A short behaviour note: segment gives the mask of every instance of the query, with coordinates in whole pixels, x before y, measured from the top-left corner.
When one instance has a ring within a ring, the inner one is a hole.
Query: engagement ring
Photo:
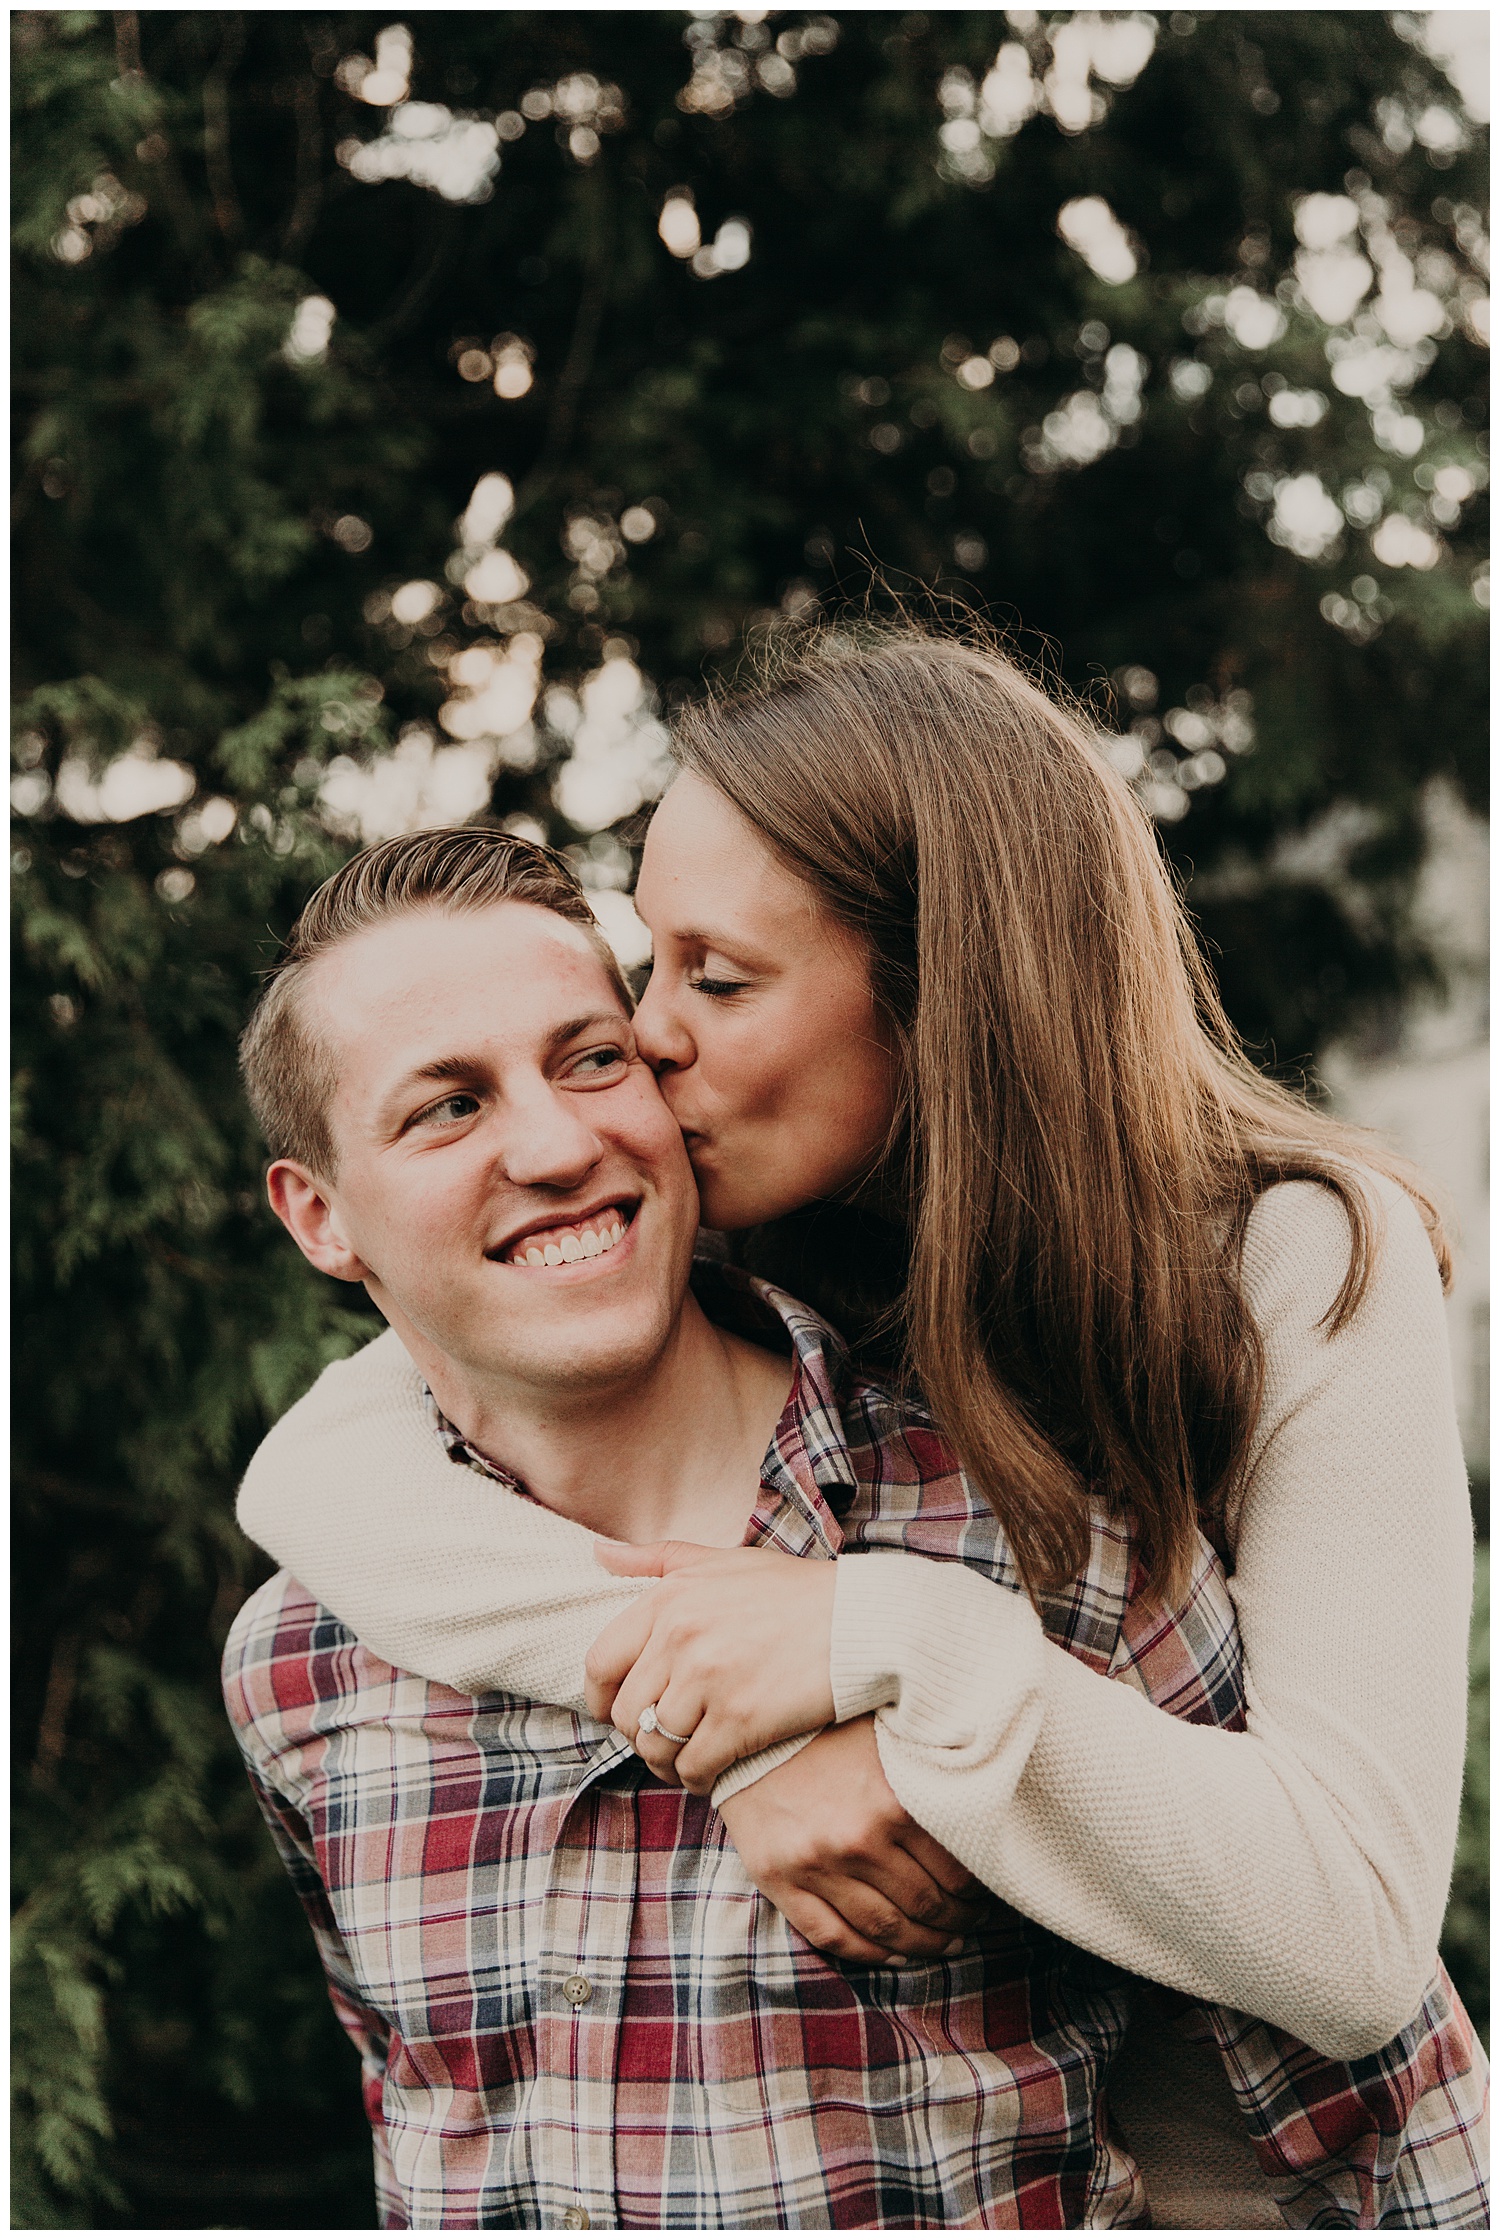
[[[637,1735],[656,1733],[671,1742],[682,1745],[691,1740],[690,1736],[676,1734],[662,1726],[658,1718],[655,1704],[645,1707],[638,1721]]]

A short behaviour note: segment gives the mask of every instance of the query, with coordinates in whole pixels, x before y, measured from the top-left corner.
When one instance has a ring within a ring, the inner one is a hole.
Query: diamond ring
[[[692,1737],[677,1734],[666,1728],[659,1721],[655,1704],[646,1707],[641,1714],[638,1723],[637,1734],[659,1734],[666,1740],[681,1745],[687,1743]]]

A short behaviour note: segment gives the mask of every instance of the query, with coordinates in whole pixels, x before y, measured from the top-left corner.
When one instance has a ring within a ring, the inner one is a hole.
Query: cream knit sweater
[[[1234,1592],[1248,1673],[1248,1733],[1188,1726],[1046,1641],[1029,1603],[958,1565],[881,1552],[838,1563],[831,1676],[840,1719],[873,1709],[885,1772],[903,1806],[994,1891],[1066,1939],[1151,1979],[1262,2018],[1340,2060],[1374,2052],[1411,2019],[1431,1975],[1453,1855],[1464,1743],[1472,1540],[1437,1271],[1421,1222],[1402,1192],[1370,1176],[1385,1228],[1370,1288],[1354,1321],[1331,1340],[1320,1326],[1348,1265],[1348,1222],[1331,1194],[1311,1183],[1278,1185],[1254,1209],[1244,1255],[1246,1292],[1266,1349],[1265,1391],[1244,1496],[1229,1524]],[[601,1571],[590,1532],[448,1460],[432,1434],[417,1373],[392,1333],[331,1368],[266,1439],[240,1491],[241,1525],[386,1660],[471,1693],[488,1686],[581,1708],[583,1655],[600,1629],[644,1588]],[[799,1747],[792,1742],[726,1775],[721,1797]]]

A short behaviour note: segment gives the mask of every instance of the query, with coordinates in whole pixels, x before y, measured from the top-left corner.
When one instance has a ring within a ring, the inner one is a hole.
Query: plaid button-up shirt
[[[1144,2221],[1144,2190],[1132,2159],[1110,2135],[1103,2088],[1140,1988],[1127,1974],[1065,1943],[998,1902],[953,1958],[897,1969],[835,1963],[813,1950],[754,1888],[709,1803],[659,1785],[610,1729],[571,1712],[495,1694],[472,1699],[386,1666],[284,1573],[248,1601],[225,1649],[226,1697],[265,1816],[311,1920],[339,2016],[361,2052],[386,2228],[1096,2228]],[[1482,2223],[1474,2152],[1476,2055],[1462,2010],[1440,1980],[1413,2029],[1372,2062],[1334,2065],[1244,2016],[1187,2008],[1186,2028],[1217,2037],[1261,2160],[1289,2219],[1298,2224]],[[965,1563],[1019,1590],[1004,1535],[922,1416],[851,1373],[839,1342],[812,1313],[766,1285],[699,1268],[718,1320],[779,1317],[795,1351],[795,1385],[767,1456],[746,1541],[817,1559],[886,1547]],[[1142,1596],[1129,1527],[1098,1510],[1086,1570],[1041,1613],[1051,1639],[1181,1718],[1243,1726],[1238,1644],[1223,1572],[1206,1543],[1182,1604],[1168,1613]]]

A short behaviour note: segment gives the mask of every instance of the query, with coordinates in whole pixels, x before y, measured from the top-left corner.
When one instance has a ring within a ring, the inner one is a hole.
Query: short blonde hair
[[[338,1161],[328,1117],[337,1082],[332,1055],[306,1022],[300,986],[315,959],[362,930],[404,914],[434,908],[455,913],[473,913],[501,901],[523,902],[551,911],[586,932],[627,1012],[634,1008],[616,960],[593,915],[586,894],[563,859],[552,849],[494,828],[468,827],[421,832],[384,841],[353,857],[309,898],[273,966],[240,1042],[240,1066],[247,1097],[273,1159],[292,1158],[324,1178],[332,1178]]]

